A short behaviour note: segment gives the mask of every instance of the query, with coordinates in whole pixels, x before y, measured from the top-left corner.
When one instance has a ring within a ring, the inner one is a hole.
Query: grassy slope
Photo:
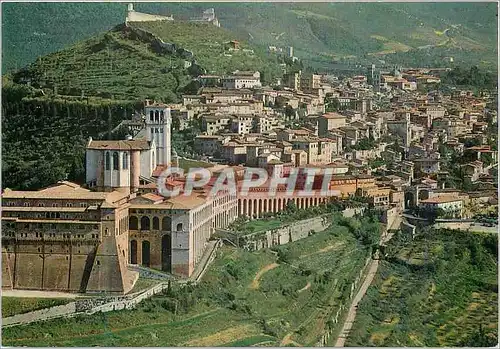
[[[2,297],[1,302],[2,318],[8,317],[13,315],[26,313],[37,310],[54,306],[67,304],[73,300],[69,299],[64,299],[56,298],[52,299],[48,298],[32,298],[10,297]]]
[[[371,35],[378,35],[388,39],[393,49],[441,44],[447,41],[442,32],[453,25],[460,25],[453,30],[454,42],[448,42],[448,46],[457,47],[449,52],[444,47],[427,53],[436,57],[453,53],[460,56],[460,48],[473,53],[469,58],[462,53],[463,61],[475,62],[481,55],[493,57],[496,53],[496,5],[492,3],[473,4],[469,3],[404,4],[360,3],[356,4],[344,3],[321,4],[301,3],[286,4],[270,3],[233,3],[202,3],[198,4],[150,3],[140,3],[135,6],[138,11],[165,14],[173,13],[175,18],[188,18],[200,14],[203,9],[214,7],[222,25],[237,34],[241,39],[250,40],[249,32],[253,37],[252,43],[259,45],[294,46],[296,54],[303,58],[315,59],[322,53],[335,55],[339,57],[353,55],[359,56],[372,52],[379,52],[388,49]],[[37,56],[51,52],[123,22],[126,10],[126,4],[83,4],[79,3],[41,4],[4,4],[3,29],[4,48],[8,53],[4,55],[3,68],[23,65],[34,60]],[[31,50],[26,50],[25,46],[31,46]],[[491,63],[496,66],[494,58]]]
[[[496,252],[497,240],[492,236],[485,238],[478,235],[453,231],[440,231],[424,236],[417,236],[413,242],[406,242],[400,237],[391,242],[389,255],[394,256],[394,260],[381,262],[380,268],[375,280],[360,305],[354,326],[347,344],[351,346],[456,346],[481,325],[496,334],[498,316],[497,273],[498,269]]]
[[[305,345],[314,345],[326,322],[330,313],[336,311],[339,304],[338,297],[351,287],[344,287],[344,282],[356,276],[366,257],[366,250],[362,249],[344,227],[335,226],[326,233],[319,233],[306,239],[280,247],[289,258],[289,264],[280,263],[277,267],[262,274],[255,289],[251,287],[259,270],[277,261],[275,255],[266,250],[255,253],[246,252],[225,246],[205,276],[201,284],[191,289],[179,291],[179,309],[186,298],[190,305],[185,312],[180,310],[176,315],[164,309],[173,302],[171,296],[161,295],[143,303],[135,310],[114,312],[96,316],[73,319],[64,319],[3,330],[3,345],[58,346],[91,346],[97,344],[101,346],[186,346],[247,345],[261,343],[277,345],[287,334],[290,340]],[[310,288],[298,292],[309,283]]]

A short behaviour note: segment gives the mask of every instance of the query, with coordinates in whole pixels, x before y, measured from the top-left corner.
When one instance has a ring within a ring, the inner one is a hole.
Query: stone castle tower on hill
[[[149,14],[135,11],[132,3],[129,3],[125,23],[132,22],[160,21],[174,21],[173,15],[167,16]],[[211,24],[220,27],[220,23],[216,17],[214,8],[211,8],[204,11],[203,12],[201,17],[193,17],[189,19],[190,22],[194,22]]]

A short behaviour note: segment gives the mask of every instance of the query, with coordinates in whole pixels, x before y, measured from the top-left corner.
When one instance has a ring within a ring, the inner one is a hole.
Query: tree
[[[328,99],[325,104],[326,104],[325,108],[326,112],[336,112],[340,110],[340,103],[338,99],[336,98],[330,98],[332,99]]]
[[[173,116],[172,119],[172,130],[180,130],[180,118],[177,116]]]
[[[284,113],[285,111],[285,116],[289,119],[293,118],[295,116],[295,112],[293,108],[289,105],[287,104],[285,107]]]
[[[293,213],[297,212],[297,207],[294,201],[290,200],[287,204],[285,210],[288,213]]]

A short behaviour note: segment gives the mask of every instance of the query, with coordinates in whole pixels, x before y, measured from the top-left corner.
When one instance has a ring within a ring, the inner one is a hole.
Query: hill
[[[204,72],[226,74],[238,69],[247,70],[262,70],[264,80],[274,79],[280,71],[276,57],[269,57],[263,52],[242,41],[240,51],[229,51],[225,43],[236,37],[228,31],[211,25],[185,22],[145,22],[118,26],[109,31],[73,45],[60,51],[41,57],[27,67],[14,74],[14,82],[30,82],[32,86],[44,89],[57,90],[58,94],[79,96],[84,95],[133,100],[151,98],[166,102],[176,102],[181,93],[190,92],[192,77]]]
[[[498,330],[498,240],[496,235],[483,235],[457,231],[440,230],[427,232],[416,236],[414,240],[407,240],[401,235],[394,237],[388,247],[386,260],[382,261],[376,277],[359,306],[355,322],[347,343],[348,346],[422,346],[429,347],[478,346],[489,347],[497,344]]]
[[[294,54],[313,67],[328,67],[333,60],[352,60],[363,63],[378,62],[379,58],[387,62],[400,61],[407,65],[448,64],[443,58],[453,56],[455,64],[482,64],[496,69],[497,59],[497,7],[495,3],[484,3],[285,3],[138,3],[135,7],[137,11],[162,14],[173,14],[175,18],[187,18],[198,15],[206,8],[213,7],[223,27],[254,44],[265,48],[269,45],[281,47],[294,46]],[[3,24],[4,69],[18,68],[44,54],[55,51],[75,42],[122,23],[126,13],[126,5],[117,3],[30,3],[20,4],[3,4]]]

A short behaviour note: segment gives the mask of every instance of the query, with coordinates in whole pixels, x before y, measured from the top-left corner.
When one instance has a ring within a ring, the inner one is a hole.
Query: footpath
[[[133,309],[138,303],[159,293],[168,288],[168,281],[159,283],[141,292],[129,295],[101,298],[100,299],[92,298],[81,299],[64,305],[56,306],[27,313],[16,315],[2,319],[2,327],[9,327],[16,326],[34,322],[54,319],[64,317],[74,317],[80,315],[90,315],[99,312],[106,312],[127,309]],[[206,250],[200,261],[197,265],[190,278],[174,281],[181,285],[189,283],[197,284],[215,257],[217,249],[222,244],[222,240],[208,241]],[[6,295],[4,291],[2,294]]]
[[[378,255],[378,251],[376,256],[371,262],[368,271],[362,284],[351,304],[346,318],[343,325],[342,329],[339,335],[336,340],[335,347],[344,347],[346,341],[348,337],[354,323],[357,311],[358,305],[366,293],[374,278],[377,272],[379,264]],[[385,233],[381,238],[379,245],[383,245],[389,241],[393,237],[394,233]]]

